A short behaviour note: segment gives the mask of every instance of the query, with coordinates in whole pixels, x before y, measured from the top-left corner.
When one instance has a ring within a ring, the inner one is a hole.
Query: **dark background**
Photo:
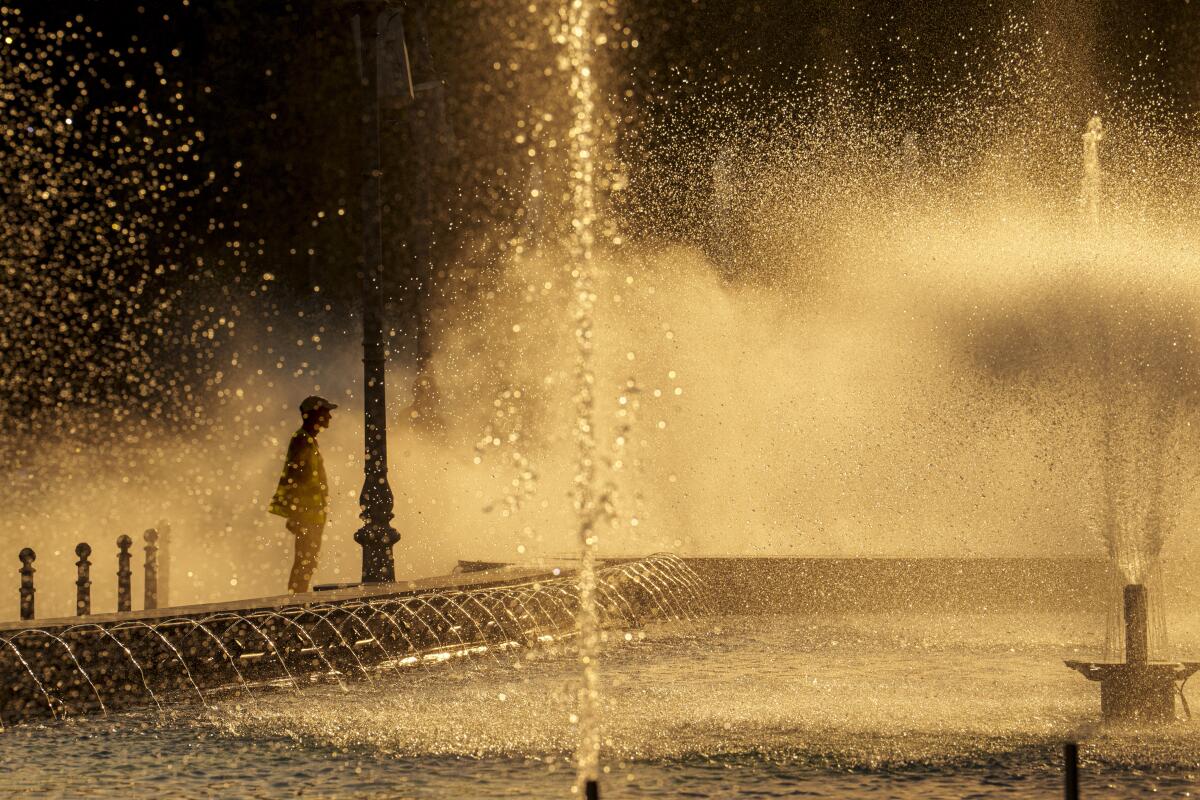
[[[311,299],[314,284],[322,286],[321,302],[351,309],[357,292],[359,137],[354,53],[346,9],[330,1],[200,0],[143,3],[109,0],[59,0],[23,8],[24,18],[55,25],[76,14],[107,34],[110,45],[131,40],[134,50],[122,67],[145,85],[156,61],[186,85],[187,110],[207,136],[199,169],[214,172],[228,193],[212,192],[193,203],[190,227],[202,246],[234,249],[212,269],[276,276],[277,298]],[[970,82],[1005,48],[1005,27],[1017,19],[1057,48],[1053,68],[1072,77],[1061,99],[1064,113],[1083,119],[1093,96],[1135,72],[1152,78],[1178,107],[1191,110],[1200,98],[1198,8],[1185,0],[1089,0],[931,3],[926,0],[854,4],[832,0],[674,0],[659,3],[625,0],[602,10],[601,28],[609,31],[607,89],[611,106],[625,116],[616,143],[654,148],[654,139],[636,134],[651,117],[670,113],[677,129],[702,124],[713,87],[736,81],[741,85],[784,90],[804,71],[855,71],[884,96],[904,84]],[[429,306],[446,283],[487,268],[502,256],[519,221],[529,155],[515,139],[519,123],[556,107],[556,78],[535,74],[555,56],[545,22],[558,8],[525,2],[460,0],[409,4],[417,20],[409,31],[417,81],[442,87],[425,92],[420,103],[385,119],[385,219],[395,320],[402,328]]]

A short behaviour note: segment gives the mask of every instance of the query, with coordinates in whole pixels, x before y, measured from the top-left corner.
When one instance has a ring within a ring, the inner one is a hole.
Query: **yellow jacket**
[[[322,458],[317,445],[316,437],[300,429],[291,438],[283,471],[269,508],[270,513],[308,524],[325,525],[328,500],[328,486]]]

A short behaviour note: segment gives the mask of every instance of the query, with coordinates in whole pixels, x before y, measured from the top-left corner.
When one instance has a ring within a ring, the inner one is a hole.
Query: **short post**
[[[144,609],[150,610],[158,608],[158,591],[157,587],[158,577],[158,549],[157,544],[158,532],[152,528],[145,531],[144,535],[146,543],[145,549]]]
[[[33,620],[35,611],[34,598],[35,591],[33,581],[33,576],[36,570],[32,565],[37,556],[32,549],[27,547],[22,549],[19,554],[19,558],[22,564],[20,571],[21,577],[20,600],[20,616],[22,620]]]
[[[158,601],[161,606],[166,607],[171,606],[170,595],[170,552],[171,530],[169,524],[164,520],[160,520],[157,527],[159,535],[158,594]]]
[[[586,780],[585,789],[586,800],[599,800],[599,786],[598,781],[594,779]]]
[[[117,588],[117,612],[127,612],[131,610],[131,556],[130,549],[132,545],[132,539],[127,535],[121,535],[116,542],[119,549],[118,557]]]
[[[1079,800],[1078,763],[1078,745],[1073,742],[1068,742],[1063,745],[1064,761],[1064,800]]]
[[[77,569],[76,585],[77,589],[76,612],[78,616],[85,616],[91,614],[90,588],[91,589],[89,557],[92,551],[90,546],[86,543],[81,542],[76,546],[75,551],[79,559],[76,563]]]

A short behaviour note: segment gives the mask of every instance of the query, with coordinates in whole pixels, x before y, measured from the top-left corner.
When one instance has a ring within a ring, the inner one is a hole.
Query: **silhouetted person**
[[[295,555],[287,590],[292,593],[307,592],[311,578],[316,568],[325,524],[328,499],[328,483],[316,438],[319,432],[331,424],[331,412],[337,406],[324,398],[310,395],[299,405],[303,424],[291,439],[281,477],[269,509],[271,513],[287,518],[287,529],[295,536]]]

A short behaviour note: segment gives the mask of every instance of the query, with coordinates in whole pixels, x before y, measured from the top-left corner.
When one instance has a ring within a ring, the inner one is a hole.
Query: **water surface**
[[[1061,659],[1086,657],[1102,647],[1103,620],[1093,616],[856,614],[837,617],[736,617],[656,626],[639,633],[610,632],[603,672],[604,797],[1051,797],[1060,792],[1059,747],[1066,737],[1082,739],[1084,789],[1088,797],[1187,796],[1200,790],[1200,749],[1192,723],[1146,736],[1105,734],[1097,728],[1098,688],[1062,666]],[[575,660],[568,649],[559,648],[376,677],[374,685],[312,686],[303,691],[227,697],[208,715],[194,709],[172,709],[162,718],[146,713],[10,728],[0,736],[0,794],[35,792],[50,796],[347,797],[567,796],[573,782]],[[1200,653],[1200,638],[1185,632],[1173,642],[1178,650]]]

